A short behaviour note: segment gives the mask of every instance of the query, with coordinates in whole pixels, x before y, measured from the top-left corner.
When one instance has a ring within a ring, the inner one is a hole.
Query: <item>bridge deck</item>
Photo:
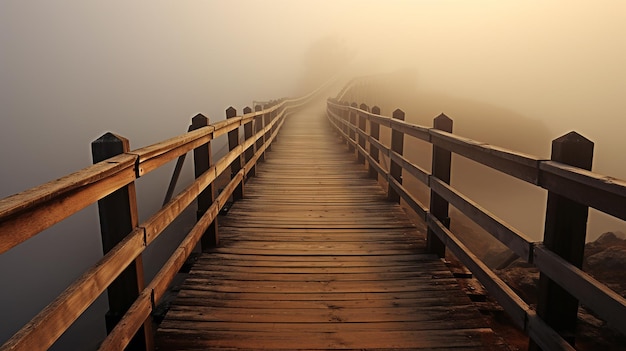
[[[350,161],[352,157],[329,132],[319,112],[303,113],[288,120],[264,162],[258,166],[257,176],[246,183],[245,199],[236,203],[226,216],[220,217],[221,246],[199,258],[157,332],[158,350],[265,349],[311,350],[322,349],[436,349],[489,350],[505,348],[463,292],[443,262],[425,252],[424,232],[410,222],[400,207],[387,201],[384,191],[374,180],[368,178],[364,167]]]

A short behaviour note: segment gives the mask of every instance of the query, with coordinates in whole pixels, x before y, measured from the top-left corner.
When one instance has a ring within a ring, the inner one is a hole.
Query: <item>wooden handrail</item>
[[[75,213],[132,181],[136,178],[135,171],[136,155],[127,154],[115,157],[59,179],[8,197],[0,201],[0,254],[8,250],[38,233]]]
[[[626,208],[623,204],[626,199],[626,181],[574,167],[558,162],[548,160],[455,135],[432,128],[395,120],[387,116],[378,116],[351,106],[345,106],[329,99],[328,105],[342,110],[351,111],[365,116],[368,120],[404,133],[418,139],[444,147],[455,153],[521,180],[537,185],[547,190],[558,192],[565,196],[572,197],[581,202],[600,211],[621,219],[626,220]],[[557,176],[563,179],[571,181],[575,189],[571,189],[559,186],[552,178]],[[350,125],[348,121],[342,119],[336,123],[347,124],[350,130],[358,130],[357,125]]]
[[[480,226],[527,262],[533,263],[545,274],[622,333],[626,335],[626,300],[605,285],[599,282],[577,267],[500,219],[450,185],[411,162],[403,156],[367,133],[354,119],[346,116],[361,116],[369,122],[432,144],[499,171],[618,218],[626,220],[626,181],[606,176],[559,162],[540,158],[465,138],[433,128],[413,124],[390,117],[367,112],[367,108],[357,108],[355,103],[328,99],[327,104],[327,114],[332,126],[348,145],[365,159],[370,169],[374,169],[393,191],[399,194],[455,256],[472,271],[487,289],[498,301],[519,327],[526,331],[533,342],[545,350],[573,350],[571,346],[492,271],[483,263],[448,229],[448,225],[432,214],[428,208],[413,197],[409,192],[380,162],[369,155],[372,149],[376,149],[417,179]],[[368,148],[359,143],[362,137],[366,140]]]
[[[61,178],[24,191],[0,200],[0,254],[6,251],[100,199],[123,186],[197,147],[233,130],[258,117],[287,108],[301,108],[330,84],[326,84],[301,98],[283,99],[278,103],[260,111],[251,112],[239,117],[228,119],[200,129],[182,134],[173,138],[111,158]],[[55,202],[62,202],[72,207],[55,206]]]
[[[220,136],[238,130],[242,126],[249,126],[255,119],[266,117],[266,123],[255,133],[247,134],[242,143],[234,147],[191,184],[170,200],[145,222],[141,223],[73,283],[3,345],[0,350],[28,350],[49,348],[58,338],[164,230],[195,199],[238,159],[261,140],[263,144],[246,157],[246,162],[233,176],[230,182],[187,236],[152,281],[140,293],[136,301],[100,347],[104,350],[120,350],[127,346],[133,336],[149,316],[154,304],[158,302],[208,226],[213,222],[235,188],[239,186],[267,149],[280,129],[287,114],[304,106],[326,88],[327,84],[303,97],[294,99],[283,99],[265,109],[230,118],[180,135],[152,145],[123,153],[100,162],[64,177],[0,200],[0,255],[51,226],[129,184],[144,175]]]

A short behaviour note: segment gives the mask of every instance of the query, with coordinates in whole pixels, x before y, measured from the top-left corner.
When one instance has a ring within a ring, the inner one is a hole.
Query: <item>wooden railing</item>
[[[59,179],[0,200],[0,255],[93,203],[98,202],[104,253],[102,259],[89,269],[2,346],[0,350],[42,350],[50,347],[104,291],[108,291],[110,309],[107,320],[108,336],[100,346],[100,350],[122,350],[132,341],[134,349],[152,349],[151,312],[167,290],[171,282],[199,241],[204,249],[217,244],[219,240],[216,223],[219,212],[232,195],[235,200],[243,195],[244,179],[254,174],[257,161],[262,160],[288,114],[305,105],[319,94],[322,88],[300,99],[275,101],[264,109],[259,106],[254,113],[248,107],[240,117],[232,107],[226,111],[227,119],[211,125],[206,117],[198,115],[193,118],[189,132],[150,146],[130,151],[127,139],[108,133],[92,143],[94,165]],[[169,191],[164,206],[144,222],[138,223],[137,208],[134,184],[135,180],[177,158],[181,159],[190,151],[194,151],[195,181],[175,196]],[[146,285],[143,280],[142,252],[196,199],[198,203],[198,221],[153,279]],[[227,133],[229,142],[229,152],[217,162],[212,162],[210,149],[211,141]],[[231,169],[231,180],[218,196],[214,196],[213,183],[227,169]],[[243,129],[244,139],[240,138],[240,129]]]
[[[379,175],[388,183],[389,200],[396,201],[403,199],[428,225],[427,246],[430,251],[444,258],[446,246],[473,273],[506,311],[514,323],[529,334],[532,349],[557,350],[572,350],[579,301],[622,334],[626,334],[626,299],[581,270],[585,241],[588,206],[626,221],[626,181],[590,172],[593,144],[576,133],[571,133],[554,141],[551,160],[546,160],[468,139],[452,134],[452,120],[443,114],[435,118],[433,128],[426,127],[404,122],[404,111],[395,110],[392,117],[380,116],[380,108],[357,104],[331,99],[327,103],[328,120],[346,141],[350,150],[355,151],[358,161],[367,163],[371,177],[378,179]],[[543,242],[535,242],[485,209],[450,185],[451,152],[548,190],[546,225]],[[449,203],[458,209],[505,245],[526,262],[534,264],[540,271],[540,278],[537,309],[533,309],[461,242],[456,234],[450,231],[448,212]],[[403,145],[405,135],[432,144],[432,174],[426,171],[403,156]],[[417,200],[402,184],[402,172],[411,175],[430,188],[430,204],[428,208]],[[391,129],[390,145],[384,145],[379,139],[380,125]],[[388,170],[380,160],[380,153],[390,160]]]

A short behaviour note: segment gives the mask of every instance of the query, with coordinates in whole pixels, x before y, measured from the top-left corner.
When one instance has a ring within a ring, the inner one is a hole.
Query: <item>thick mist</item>
[[[91,165],[90,143],[108,130],[128,138],[133,149],[185,132],[191,117],[200,111],[213,121],[223,119],[225,109],[232,104],[239,112],[254,101],[301,94],[343,62],[343,77],[401,71],[426,103],[418,118],[426,121],[443,111],[454,117],[457,130],[475,131],[481,118],[472,119],[473,127],[463,126],[464,106],[489,106],[493,116],[502,111],[538,121],[543,139],[551,140],[574,129],[596,143],[594,171],[626,179],[623,133],[626,129],[626,67],[626,3],[617,0],[598,3],[582,1],[384,1],[212,1],[200,2],[146,1],[32,1],[4,0],[0,5],[0,197],[4,197]],[[95,205],[0,256],[0,344],[102,255]],[[104,334],[105,297],[57,344],[56,349],[94,349]],[[139,210],[142,220],[160,206],[171,168],[138,181]],[[534,136],[529,136],[528,150],[549,156],[549,144],[537,146]],[[515,125],[515,121],[499,120],[499,128]],[[604,229],[613,230],[625,229],[622,221]],[[325,56],[318,53],[324,47],[337,49]],[[403,100],[417,102],[409,95]],[[481,108],[470,114],[480,116]]]
[[[382,84],[389,98],[371,102],[390,108],[403,108],[412,122],[430,125],[433,117],[443,112],[455,119],[455,131],[461,135],[543,157],[550,157],[550,141],[573,130],[595,142],[593,171],[626,179],[624,141],[626,101],[623,97],[626,89],[626,40],[620,33],[626,32],[626,4],[614,1],[596,5],[579,1],[519,2],[445,2],[424,2],[403,7],[368,8],[378,20],[356,27],[353,33],[360,33],[359,53],[370,52],[367,63],[370,73],[382,72],[396,65],[399,69],[395,78],[400,84]],[[541,195],[530,195],[535,190],[505,180],[494,183],[488,178],[457,176],[457,183],[465,193],[476,199],[488,201],[487,207],[536,240],[541,240],[544,202]],[[605,231],[626,231],[625,223],[591,209],[588,240],[593,240]],[[456,164],[468,163],[460,157]]]
[[[281,37],[281,29],[262,23],[258,4],[237,4],[228,2],[178,3],[159,1],[88,3],[80,1],[37,2],[3,1],[0,5],[0,146],[0,196],[4,197],[75,171],[91,164],[90,143],[109,130],[130,139],[131,148],[138,148],[184,132],[195,114],[201,112],[213,121],[223,119],[225,109],[233,104],[239,111],[254,100],[263,100],[293,94],[301,73],[302,55],[311,42]],[[96,206],[92,206],[0,257],[0,280],[4,283],[0,296],[0,344],[8,338],[101,256],[101,249]],[[104,335],[103,316],[107,309],[106,298],[102,298],[57,345],[57,349],[94,349]],[[160,207],[172,166],[168,170],[155,172],[139,180],[137,185],[140,219],[144,219]],[[147,275],[155,274],[154,255],[147,254],[145,259]]]

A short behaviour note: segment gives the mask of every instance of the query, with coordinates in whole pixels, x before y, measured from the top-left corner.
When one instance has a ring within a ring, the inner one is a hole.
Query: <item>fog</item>
[[[232,104],[238,111],[256,101],[300,94],[344,62],[342,77],[402,71],[422,96],[448,96],[450,101],[470,101],[538,121],[539,133],[549,141],[574,129],[595,142],[594,171],[626,179],[624,144],[626,100],[626,3],[617,0],[600,2],[576,1],[345,1],[111,1],[103,2],[2,0],[0,8],[0,198],[73,172],[90,164],[90,143],[108,130],[129,138],[133,149],[185,132],[191,117],[200,111],[213,121],[223,119],[225,109]],[[94,206],[0,256],[0,344],[17,330],[102,254]],[[56,345],[57,349],[94,349],[104,332],[105,299],[100,299],[79,325]],[[140,213],[143,219],[159,206],[171,168],[141,180],[138,185]],[[463,112],[457,107],[435,106],[455,118],[455,126],[463,130]],[[314,49],[326,41],[337,51],[321,56]],[[532,141],[528,147],[544,156],[549,155],[549,144],[538,148]],[[623,222],[613,222],[605,230],[624,230]]]

